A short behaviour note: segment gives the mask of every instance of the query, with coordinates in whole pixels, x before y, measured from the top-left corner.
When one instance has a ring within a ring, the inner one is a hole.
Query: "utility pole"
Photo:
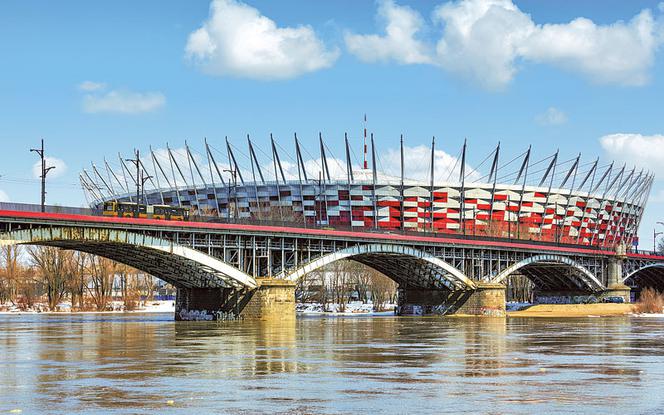
[[[145,183],[149,180],[153,178],[153,176],[148,175],[146,176],[144,175],[144,171],[141,171],[141,193],[142,199],[146,204],[147,206],[147,201],[145,197]]]
[[[233,219],[237,219],[237,193],[235,188],[237,185],[237,170],[233,169],[224,169],[224,172],[228,172],[233,180],[233,194],[234,198],[233,203]],[[231,182],[229,179],[228,184],[228,196],[226,212],[229,223],[231,219]]]
[[[139,217],[140,206],[141,186],[140,161],[139,149],[135,149],[135,159],[125,159],[125,161],[131,162],[135,164],[136,168],[136,202],[134,215],[135,219]]]
[[[41,160],[41,212],[45,212],[45,207],[46,185],[46,177],[47,173],[56,167],[54,166],[46,167],[46,159],[44,149],[44,139],[41,139],[41,145],[40,149],[30,149],[30,152],[36,152],[39,156]]]

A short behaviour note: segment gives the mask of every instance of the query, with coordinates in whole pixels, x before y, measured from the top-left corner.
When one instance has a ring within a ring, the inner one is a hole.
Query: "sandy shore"
[[[548,304],[534,305],[522,310],[516,311],[507,311],[508,317],[579,317],[602,316],[612,316],[632,314],[634,306],[633,304],[622,304],[599,303],[595,304]]]

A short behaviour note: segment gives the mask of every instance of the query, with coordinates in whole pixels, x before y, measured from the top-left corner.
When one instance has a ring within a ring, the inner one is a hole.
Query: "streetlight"
[[[47,173],[56,167],[54,166],[46,167],[46,160],[44,150],[44,141],[45,140],[41,139],[41,145],[40,149],[30,149],[30,152],[34,152],[38,154],[41,160],[41,212],[45,212],[45,198],[46,192],[45,187],[46,181],[46,177]]]
[[[141,189],[142,200],[146,202],[146,206],[147,205],[147,201],[145,197],[145,183],[149,180],[153,178],[154,177],[150,175],[144,176],[144,171],[141,171]]]
[[[664,234],[664,232],[656,232],[656,230],[657,229],[653,228],[653,252],[657,252],[657,248],[656,244],[657,236]],[[664,222],[659,221],[655,224],[664,225]]]
[[[132,162],[136,167],[136,202],[134,215],[135,219],[139,217],[140,206],[141,188],[142,184],[140,166],[141,168],[140,158],[138,148],[135,151],[135,159],[125,159],[125,161]]]
[[[228,172],[231,176],[233,180],[233,184],[234,194],[236,197],[235,187],[236,189],[237,181],[237,171],[234,169],[224,169],[223,172]],[[227,218],[230,222],[231,215],[230,206],[231,197],[230,186],[230,179],[229,181],[229,185],[227,188]],[[237,209],[237,200],[234,201],[235,209]]]

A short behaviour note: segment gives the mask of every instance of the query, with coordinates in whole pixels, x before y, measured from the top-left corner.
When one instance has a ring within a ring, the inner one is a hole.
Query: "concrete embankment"
[[[507,313],[508,317],[577,317],[600,316],[609,316],[624,315],[633,313],[634,308],[634,304],[621,304],[599,303],[597,304],[546,304],[534,305],[518,311],[510,311]]]

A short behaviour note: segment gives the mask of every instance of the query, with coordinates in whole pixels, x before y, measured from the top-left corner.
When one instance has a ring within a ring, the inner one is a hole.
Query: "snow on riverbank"
[[[641,313],[632,313],[634,314],[630,314],[635,317],[652,318],[663,318],[664,320],[664,313],[655,313],[651,314]]]
[[[298,303],[296,307],[297,313],[305,315],[340,315],[344,316],[351,315],[394,315],[394,311],[397,305],[391,304],[387,304],[383,307],[386,311],[377,312],[373,310],[373,303],[351,302],[347,304],[346,303],[344,311],[340,311],[340,308],[338,304],[328,304],[324,307],[319,303]]]

